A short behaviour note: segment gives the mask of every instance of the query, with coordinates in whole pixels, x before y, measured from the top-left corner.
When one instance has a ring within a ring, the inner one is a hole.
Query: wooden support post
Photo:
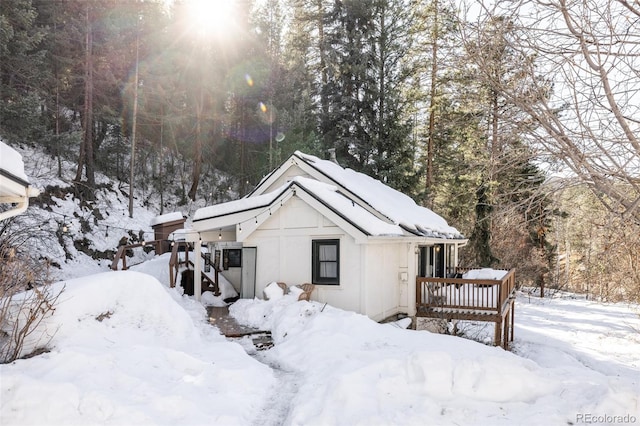
[[[511,343],[514,339],[514,332],[515,312],[515,301],[512,300],[511,303],[511,318],[510,337],[510,338]]]
[[[202,242],[199,238],[194,244],[194,294],[197,301],[199,301],[201,297],[202,290],[201,286],[202,282],[202,274],[201,265],[202,261],[201,250]]]
[[[506,315],[505,314],[505,319],[503,323],[503,329],[502,334],[503,338],[502,345],[503,349],[508,350],[509,344],[509,340],[508,338],[510,326],[510,316],[508,311]]]
[[[500,320],[496,321],[494,333],[494,346],[501,346],[502,340],[502,335],[501,337],[502,329],[502,317],[500,317]]]

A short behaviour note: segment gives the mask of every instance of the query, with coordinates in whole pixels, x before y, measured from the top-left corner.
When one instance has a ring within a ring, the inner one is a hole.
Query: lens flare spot
[[[253,79],[252,78],[249,74],[245,74],[245,79],[248,86],[252,87],[254,83]]]
[[[260,102],[259,105],[260,110],[264,113],[268,112],[267,111],[267,106],[262,102]]]

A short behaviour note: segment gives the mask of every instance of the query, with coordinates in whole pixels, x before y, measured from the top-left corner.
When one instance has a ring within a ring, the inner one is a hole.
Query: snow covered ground
[[[142,200],[156,206],[156,199],[136,200],[135,220],[126,215],[127,201],[120,189],[101,176],[98,182],[106,184],[90,209],[68,194],[59,198],[53,194],[47,210],[30,207],[25,220],[55,228],[69,225],[62,238],[66,249],[58,245],[34,247],[61,265],[60,279],[53,288],[64,289],[53,316],[39,330],[48,341],[49,352],[0,366],[0,425],[438,425],[518,425],[640,424],[640,309],[636,306],[598,304],[567,294],[541,299],[520,294],[516,303],[515,340],[512,353],[457,337],[407,330],[394,324],[378,324],[363,316],[286,296],[272,301],[240,300],[230,310],[241,323],[271,330],[275,344],[270,350],[256,351],[250,339],[228,341],[208,322],[204,306],[169,285],[167,256],[152,258],[141,256],[131,263],[147,260],[128,271],[108,272],[109,260],[95,260],[75,248],[73,241],[86,237],[92,250],[113,249],[128,232],[149,232],[154,214],[140,204]],[[49,158],[21,147],[27,175],[42,191],[46,185],[69,185],[56,177]],[[492,329],[466,325],[461,330],[479,339],[490,337]],[[200,205],[196,204],[183,207],[188,215]],[[94,220],[93,208],[102,212],[103,219]],[[66,176],[72,176],[70,164],[65,166]],[[80,218],[93,226],[84,230]],[[202,297],[207,302],[218,303],[216,298]]]
[[[520,424],[543,425],[640,423],[640,321],[637,308],[620,305],[603,305],[568,296],[543,300],[521,294],[516,307],[516,339],[513,353],[457,337],[403,329],[395,324],[379,324],[357,314],[287,296],[272,301],[240,300],[230,310],[239,321],[272,330],[275,347],[258,353],[248,339],[233,342],[225,339],[207,322],[204,306],[168,286],[166,258],[160,257],[137,266],[135,271],[106,272],[56,283],[57,288],[65,288],[55,313],[45,324],[51,337],[50,352],[2,366],[0,421],[4,425],[133,425],[138,424],[231,425],[507,425]]]

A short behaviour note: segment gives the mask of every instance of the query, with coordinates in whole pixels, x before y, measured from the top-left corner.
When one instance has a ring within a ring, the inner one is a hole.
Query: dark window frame
[[[312,242],[312,283],[320,285],[340,285],[340,239],[314,239]],[[320,260],[320,246],[334,246],[336,249],[336,260]],[[335,264],[336,273],[336,277],[321,277],[321,263],[330,263]]]
[[[223,249],[223,262],[225,270],[232,267],[242,267],[242,249],[238,248]]]

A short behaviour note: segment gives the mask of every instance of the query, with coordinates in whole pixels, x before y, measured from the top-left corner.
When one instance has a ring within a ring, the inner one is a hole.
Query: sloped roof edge
[[[301,197],[307,198],[307,203],[312,200],[317,204],[315,208],[319,207],[327,211],[319,212],[327,217],[327,213],[334,215],[342,221],[351,229],[350,233],[358,231],[360,237],[381,236],[390,235],[396,237],[401,237],[405,234],[402,229],[396,225],[386,223],[381,221],[369,212],[340,192],[336,186],[311,179],[298,176],[272,193],[251,197],[207,207],[198,210],[193,221],[195,228],[199,224],[204,224],[208,220],[219,220],[228,216],[230,222],[227,225],[237,220],[241,223],[246,221],[246,217],[241,215],[248,213],[260,215],[262,211],[269,209],[277,209],[278,200],[285,198],[288,191]],[[344,213],[348,209],[355,209],[353,214]]]
[[[329,160],[322,160],[297,152],[289,158],[300,167],[302,163],[328,178],[319,180],[317,175],[313,178],[296,176],[272,192],[246,197],[242,199],[200,209],[195,213],[194,224],[209,219],[220,219],[229,215],[230,223],[237,219],[241,223],[246,221],[245,215],[271,208],[276,200],[282,199],[286,191],[300,189],[307,197],[307,204],[311,201],[318,203],[314,208],[328,209],[323,214],[330,212],[351,228],[353,232],[357,232],[364,236],[379,236],[410,237],[444,239],[466,239],[454,228],[449,226],[444,219],[428,209],[417,205],[411,198],[366,175],[348,169],[344,169],[335,163],[325,164]],[[371,203],[364,204],[362,200],[366,200],[367,196],[377,198],[373,200],[391,212],[393,219],[377,214],[379,210]],[[279,176],[264,184],[270,185],[277,181],[286,168],[281,166]],[[338,175],[338,181],[327,173],[328,167]],[[350,189],[350,181],[354,189],[363,191],[364,196],[357,196],[356,191]],[[321,162],[318,168],[312,166],[315,161]],[[385,202],[391,206],[384,206]]]
[[[291,156],[299,159],[338,186],[343,188],[374,212],[393,223],[403,226],[406,231],[416,235],[427,236],[434,236],[438,238],[464,239],[463,235],[456,229],[448,224],[445,219],[426,207],[420,206],[410,197],[392,188],[380,181],[370,176],[351,169],[346,169],[330,160],[323,160],[314,156],[297,151]]]
[[[264,209],[269,207],[289,190],[293,184],[293,180],[278,190],[264,195],[241,199],[218,204],[211,206],[201,208],[195,211],[193,223],[213,218],[217,218],[258,209]],[[213,213],[223,205],[229,207],[218,214]]]
[[[318,180],[335,185],[340,188],[352,199],[380,220],[397,225],[403,224],[404,231],[417,236],[433,236],[437,238],[458,239],[464,239],[463,235],[456,229],[448,224],[445,219],[426,207],[420,206],[410,197],[392,188],[375,178],[351,169],[345,168],[330,160],[324,160],[314,156],[295,151],[291,156],[262,180],[247,197],[265,190],[283,176],[289,168],[295,165]]]
[[[0,175],[21,185],[25,187],[27,187],[30,185],[28,181],[11,173],[8,171],[1,168],[0,169]]]

